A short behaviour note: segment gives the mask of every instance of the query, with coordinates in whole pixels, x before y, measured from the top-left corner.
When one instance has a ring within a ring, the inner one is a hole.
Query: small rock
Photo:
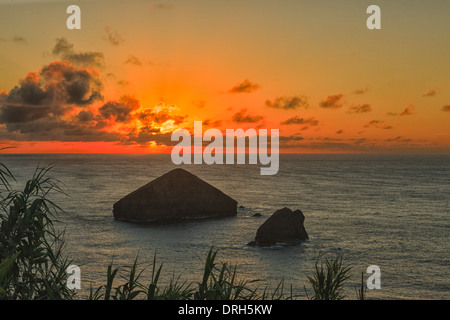
[[[262,247],[275,245],[280,242],[287,242],[285,243],[303,241],[309,238],[304,226],[304,222],[305,218],[302,212],[298,210],[293,211],[288,208],[284,208],[277,211],[262,224],[258,229],[256,235],[255,240],[249,243],[249,245],[256,245]]]

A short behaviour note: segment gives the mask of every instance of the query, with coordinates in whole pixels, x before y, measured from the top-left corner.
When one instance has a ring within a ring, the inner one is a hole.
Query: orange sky
[[[366,8],[371,3],[363,1],[322,1],[317,4],[306,1],[279,3],[271,1],[169,1],[165,2],[133,1],[121,2],[81,1],[82,30],[68,30],[65,25],[67,3],[46,2],[38,4],[31,2],[12,4],[2,1],[0,8],[0,144],[12,148],[1,151],[13,153],[141,153],[170,152],[175,142],[170,141],[171,132],[178,128],[192,129],[194,121],[203,121],[204,128],[233,129],[280,129],[280,152],[334,152],[450,153],[450,86],[448,56],[450,42],[447,36],[450,24],[444,13],[449,12],[450,4],[445,3],[429,6],[419,1],[410,1],[404,6],[388,1],[377,1],[382,10],[382,30],[366,29]],[[37,22],[39,16],[46,18]]]

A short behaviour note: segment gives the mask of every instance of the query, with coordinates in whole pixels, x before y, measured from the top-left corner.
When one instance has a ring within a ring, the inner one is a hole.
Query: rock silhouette
[[[298,210],[293,211],[287,207],[282,209],[278,210],[259,227],[256,234],[255,240],[249,243],[248,245],[264,247],[265,246],[270,246],[284,242],[296,242],[308,239],[308,235],[304,227],[304,222],[305,218],[302,212]]]
[[[165,174],[132,192],[115,203],[113,207],[113,213],[115,220],[122,220],[136,222],[167,222],[182,219],[204,218],[233,216],[237,214],[237,202],[226,194],[194,175],[183,169],[177,168]]]

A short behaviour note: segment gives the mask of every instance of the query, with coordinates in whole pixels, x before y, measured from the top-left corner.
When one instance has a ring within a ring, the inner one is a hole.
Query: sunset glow
[[[379,1],[386,13],[381,30],[369,31],[365,26],[365,4],[342,7],[330,0],[310,7],[300,1],[281,4],[268,1],[258,1],[259,10],[254,11],[254,2],[202,2],[188,5],[185,1],[172,1],[166,4],[136,1],[111,2],[105,11],[101,1],[82,2],[83,26],[81,30],[68,30],[65,26],[65,3],[26,3],[28,10],[14,4],[2,3],[0,14],[0,139],[5,153],[168,153],[172,148],[171,133],[180,127],[192,131],[194,121],[203,121],[204,128],[233,129],[280,129],[280,153],[449,153],[450,93],[449,66],[447,62],[448,42],[430,41],[428,34],[441,35],[450,26],[447,18],[438,19],[450,6],[444,2],[429,8],[401,8],[387,1]],[[54,18],[35,25],[33,17],[45,14]],[[424,23],[424,14],[437,17]]]

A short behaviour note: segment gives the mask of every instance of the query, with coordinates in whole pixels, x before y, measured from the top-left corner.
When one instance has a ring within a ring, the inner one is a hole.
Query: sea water
[[[248,280],[261,279],[260,285],[274,288],[283,279],[287,292],[291,288],[300,300],[312,294],[307,276],[313,273],[314,265],[319,256],[334,257],[342,255],[344,263],[352,268],[345,289],[348,299],[357,299],[356,291],[368,266],[377,264],[381,271],[381,290],[367,290],[367,299],[450,299],[450,206],[450,155],[281,155],[279,172],[273,176],[261,176],[257,165],[186,165],[182,167],[221,190],[237,201],[239,207],[237,217],[158,225],[144,225],[115,221],[112,214],[112,205],[127,194],[176,167],[170,160],[170,155],[114,155],[72,154],[10,155],[2,154],[0,161],[8,166],[17,179],[16,187],[23,187],[38,165],[54,165],[48,175],[58,180],[66,195],[55,193],[50,197],[63,209],[58,227],[65,228],[66,253],[81,270],[81,289],[77,296],[85,298],[91,285],[95,288],[106,283],[106,270],[109,263],[122,267],[132,264],[137,256],[142,267],[150,265],[156,252],[157,264],[163,264],[161,284],[167,284],[174,274],[187,283],[197,283],[201,279],[206,255],[211,246],[219,250],[217,260],[237,266],[238,278]],[[279,245],[267,248],[251,247],[246,244],[254,238],[258,227],[273,213],[284,207],[302,210],[305,216],[305,226],[310,240],[296,245]],[[143,273],[145,279],[151,274],[149,269]],[[262,217],[252,217],[259,212]]]

